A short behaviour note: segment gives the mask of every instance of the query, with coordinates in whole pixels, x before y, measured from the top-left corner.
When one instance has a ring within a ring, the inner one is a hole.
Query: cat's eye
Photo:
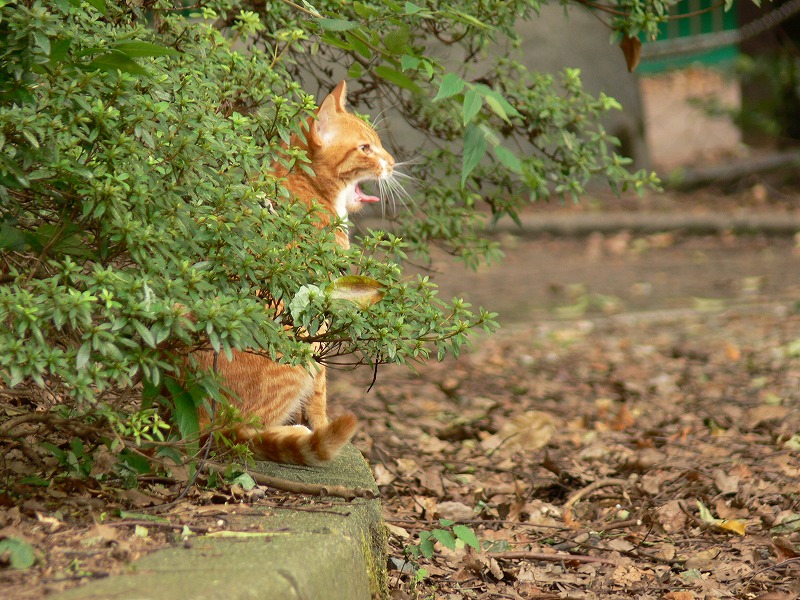
[[[371,146],[368,144],[363,144],[359,146],[359,150],[365,153],[365,154],[369,154],[371,151]]]

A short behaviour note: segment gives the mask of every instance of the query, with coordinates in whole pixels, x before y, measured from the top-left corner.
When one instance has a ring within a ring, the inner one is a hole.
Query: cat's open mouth
[[[376,202],[380,202],[380,198],[373,195],[365,194],[362,190],[359,184],[356,184],[355,189],[355,200],[358,202],[372,203]]]

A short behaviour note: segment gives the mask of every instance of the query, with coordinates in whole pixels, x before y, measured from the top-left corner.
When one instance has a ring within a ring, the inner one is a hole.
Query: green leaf
[[[132,323],[134,327],[142,338],[145,343],[152,348],[156,348],[157,346],[155,338],[152,333],[144,324],[137,320],[133,320]]]
[[[235,478],[230,482],[233,484],[237,484],[241,486],[245,491],[251,490],[256,487],[256,482],[250,474],[246,473],[241,473]]]
[[[454,525],[452,529],[457,538],[477,551],[480,551],[480,543],[473,529],[464,525]]]
[[[701,501],[697,500],[696,502],[700,514],[700,518],[702,522],[709,523],[713,523],[718,520],[713,516],[709,510]]]
[[[195,437],[199,432],[199,418],[197,409],[189,393],[183,393],[173,398],[175,404],[176,412],[175,417],[177,425],[183,439],[190,439]]]
[[[118,69],[121,71],[136,75],[146,75],[147,71],[140,65],[123,53],[118,51],[111,51],[96,58],[82,68],[88,71],[93,71],[97,70],[104,71],[113,71]]]
[[[501,145],[498,145],[493,148],[495,154],[502,164],[508,168],[513,172],[519,175],[522,171],[522,163],[513,151]]]
[[[48,487],[52,482],[51,480],[42,478],[37,476],[30,476],[20,479],[19,482],[20,484],[29,485],[39,487]]]
[[[42,49],[45,55],[49,56],[51,52],[51,43],[49,37],[41,31],[35,31],[33,35],[37,46]]]
[[[465,85],[465,81],[460,77],[453,73],[448,73],[443,78],[436,96],[433,99],[433,103],[460,93],[462,91]]]
[[[86,2],[97,10],[104,15],[108,14],[107,13],[107,9],[105,0],[86,0]]]
[[[119,455],[119,460],[130,469],[140,475],[149,474],[152,470],[150,462],[147,457],[134,453],[127,449],[123,449]],[[180,464],[180,460],[175,463]]]
[[[23,249],[28,244],[22,231],[13,226],[7,222],[0,222],[0,249],[5,249],[14,251]]]
[[[141,41],[127,41],[114,44],[113,48],[131,58],[140,57],[167,56],[172,56],[180,54],[177,50],[164,46],[152,43]]]
[[[411,2],[406,2],[404,8],[405,14],[410,15],[415,14],[424,10],[424,8],[417,5]]]
[[[163,517],[156,515],[144,513],[139,513],[131,512],[120,510],[119,515],[121,519],[142,520],[163,524],[168,524],[171,522],[169,520]]]
[[[80,369],[86,366],[91,356],[91,342],[87,341],[80,347],[77,353],[76,358],[76,368]]]
[[[68,462],[68,458],[67,453],[62,450],[53,444],[45,441],[40,443],[40,446],[52,454],[62,465],[66,465]]]
[[[33,547],[28,543],[23,540],[13,537],[8,537],[0,541],[0,554],[8,553],[10,564],[13,569],[27,569],[34,565],[35,561],[35,555]]]
[[[324,30],[329,31],[335,31],[339,32],[343,31],[347,31],[358,28],[359,24],[350,20],[340,19],[319,18],[317,21]]]
[[[463,121],[465,126],[471,122],[481,109],[483,101],[480,95],[474,89],[470,89],[465,93],[463,105]]]
[[[383,65],[381,65],[374,68],[374,72],[382,78],[402,88],[416,92],[420,92],[419,86],[407,76],[390,67]]]
[[[436,529],[431,532],[432,537],[442,544],[445,547],[451,550],[455,550],[456,546],[456,539],[452,533],[446,530]]]
[[[383,39],[383,44],[389,52],[395,55],[401,54],[406,51],[408,47],[409,33],[408,27],[403,25],[389,32]]]
[[[432,533],[428,531],[423,531],[419,533],[420,541],[419,548],[424,557],[429,559],[433,557],[434,553],[434,546],[435,542],[431,540]]]
[[[471,124],[466,127],[464,138],[464,143],[463,158],[461,178],[461,186],[464,187],[467,178],[478,164],[485,154],[487,150],[487,143],[483,131],[477,126]]]
[[[506,122],[510,122],[506,111],[504,107],[500,101],[496,97],[489,95],[485,96],[485,100],[490,109],[498,116]]]
[[[372,58],[372,52],[368,45],[363,41],[359,35],[350,32],[346,32],[345,35],[347,39],[355,51],[362,56],[368,60]]]
[[[49,56],[51,63],[59,62],[65,60],[70,46],[71,46],[72,40],[68,38],[60,39],[51,40],[51,49]]]
[[[407,55],[403,55],[401,58],[401,67],[403,71],[408,70],[416,70],[419,66],[421,62],[420,58],[415,56]]]

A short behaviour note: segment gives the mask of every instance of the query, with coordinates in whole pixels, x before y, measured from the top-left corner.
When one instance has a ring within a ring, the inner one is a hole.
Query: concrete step
[[[355,447],[349,445],[336,460],[321,469],[257,462],[254,471],[299,482],[351,488],[366,488],[375,491],[376,499],[356,498],[350,501],[329,497],[323,508],[314,509],[320,499],[298,496],[299,503],[291,508],[250,505],[246,515],[230,515],[224,532],[189,537],[186,544],[180,541],[173,547],[150,554],[131,564],[125,573],[89,583],[54,596],[58,600],[92,600],[110,598],[121,600],[199,600],[208,599],[243,600],[248,599],[275,600],[356,600],[387,597],[387,541],[376,485],[369,466]]]

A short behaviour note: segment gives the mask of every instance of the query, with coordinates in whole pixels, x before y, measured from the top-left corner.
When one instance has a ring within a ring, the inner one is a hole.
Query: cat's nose
[[[381,160],[381,161],[385,175],[390,175],[393,171],[393,169],[395,162],[394,158],[390,154],[386,153],[385,156]]]

